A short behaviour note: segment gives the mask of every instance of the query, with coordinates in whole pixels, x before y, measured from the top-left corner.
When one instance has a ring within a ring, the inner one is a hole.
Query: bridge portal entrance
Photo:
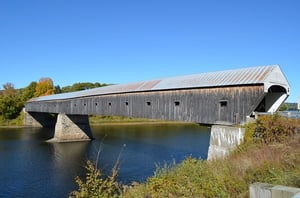
[[[257,112],[268,112],[272,113],[275,112],[284,101],[287,97],[288,90],[287,90],[283,87],[278,85],[274,85],[269,88],[267,93],[265,93],[264,97],[260,100],[258,105],[255,110]]]

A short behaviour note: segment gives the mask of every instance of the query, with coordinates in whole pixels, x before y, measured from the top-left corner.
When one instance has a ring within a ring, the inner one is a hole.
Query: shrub
[[[101,150],[102,142],[101,143],[98,150],[97,157],[95,164],[88,160],[86,165],[85,167],[87,171],[85,181],[81,179],[77,176],[75,180],[78,185],[79,189],[76,191],[71,192],[69,197],[88,198],[92,197],[93,198],[99,197],[100,198],[110,198],[119,197],[121,193],[121,189],[122,189],[120,185],[117,181],[118,171],[119,171],[120,159],[122,153],[126,145],[123,145],[123,147],[119,154],[119,155],[115,164],[112,169],[112,171],[111,176],[104,177],[104,176],[99,168],[98,170],[97,164]]]
[[[288,137],[289,137],[296,133],[297,129],[296,123],[291,119],[286,118],[281,116],[277,114],[273,114],[275,115],[267,116],[265,115],[258,118],[255,123],[250,123],[245,126],[246,130],[245,141],[248,142],[259,142],[267,144],[272,143],[282,143],[286,141]]]
[[[192,158],[188,158],[179,164],[173,165],[172,166],[166,165],[162,167],[158,167],[153,177],[150,177],[145,184],[138,185],[123,194],[123,197],[149,197],[153,198],[164,197],[235,197],[247,189],[241,183],[239,178],[235,178],[231,176],[231,170],[227,163],[220,161],[219,162],[215,161],[211,163],[204,160],[200,160]]]
[[[87,170],[85,181],[84,181],[77,176],[75,180],[79,187],[79,189],[70,193],[70,197],[90,198],[91,197],[95,198],[98,197],[105,198],[112,197],[110,198],[117,197],[121,193],[120,189],[121,189],[119,185],[116,181],[116,179],[118,171],[114,169],[113,168],[112,175],[107,177],[108,178],[104,178],[100,170],[96,168],[96,167],[91,161],[87,161],[87,165],[85,167]]]

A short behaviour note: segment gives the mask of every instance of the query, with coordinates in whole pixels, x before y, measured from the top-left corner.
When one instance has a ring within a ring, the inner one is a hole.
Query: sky
[[[279,64],[291,87],[291,93],[286,102],[297,102],[300,97],[300,0],[166,0],[15,0],[0,0],[0,86],[8,82],[14,84],[15,88],[24,88],[32,82],[45,77],[51,78],[55,85],[62,87],[81,82],[94,82],[119,84],[177,76],[257,66]]]

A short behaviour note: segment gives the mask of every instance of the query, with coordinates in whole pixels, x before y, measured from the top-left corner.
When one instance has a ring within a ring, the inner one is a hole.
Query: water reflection
[[[209,139],[210,135],[208,127],[202,127],[193,124],[189,125],[150,125],[146,127],[144,125],[126,126],[101,126],[93,127],[94,134],[97,140],[105,137],[100,159],[100,163],[104,168],[108,172],[115,162],[122,147],[125,143],[126,147],[122,155],[120,174],[120,180],[125,183],[129,183],[132,181],[144,181],[148,176],[152,175],[155,168],[155,163],[170,163],[174,160],[178,162],[189,156],[205,159],[207,158]],[[92,158],[93,154],[88,156]]]
[[[52,174],[54,174],[58,173],[56,176],[56,180],[65,183],[65,182],[69,182],[70,180],[69,176],[73,174],[74,173],[81,173],[84,166],[84,162],[83,157],[85,154],[88,148],[89,142],[73,142],[71,143],[49,143],[50,147],[52,147],[52,155],[51,153],[52,158],[51,163],[53,163],[53,170],[54,170]],[[60,174],[62,173],[67,173],[65,174]]]
[[[123,183],[130,183],[133,181],[143,181],[148,177],[152,175],[155,168],[156,163],[170,163],[174,160],[179,162],[188,156],[192,155],[193,157],[206,159],[207,155],[209,140],[209,129],[205,127],[201,127],[193,124],[189,125],[122,125],[96,126],[92,127],[93,132],[96,139],[90,142],[60,143],[47,143],[46,140],[50,139],[53,135],[53,130],[33,128],[19,128],[15,129],[7,128],[0,128],[0,197],[67,197],[68,193],[77,188],[74,180],[75,176],[85,176],[85,171],[84,167],[86,159],[96,160],[99,149],[101,150],[98,164],[105,174],[110,174],[111,168],[115,163],[124,144],[126,145],[121,158],[121,165],[118,179]]]

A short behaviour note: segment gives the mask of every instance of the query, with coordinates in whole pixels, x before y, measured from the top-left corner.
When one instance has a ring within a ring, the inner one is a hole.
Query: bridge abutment
[[[244,128],[227,126],[219,125],[213,125],[211,129],[211,133],[210,142],[208,153],[208,160],[211,160],[219,158],[223,158],[225,157],[235,148],[243,141],[245,132]]]
[[[66,142],[85,141],[89,141],[93,139],[93,137],[91,129],[89,123],[88,115],[68,115],[63,113],[59,113],[61,114],[58,114],[56,123],[54,137],[47,142]]]
[[[24,108],[24,124],[25,126],[40,127],[54,127],[56,122],[56,116],[57,115],[48,113],[34,112],[27,112]]]

